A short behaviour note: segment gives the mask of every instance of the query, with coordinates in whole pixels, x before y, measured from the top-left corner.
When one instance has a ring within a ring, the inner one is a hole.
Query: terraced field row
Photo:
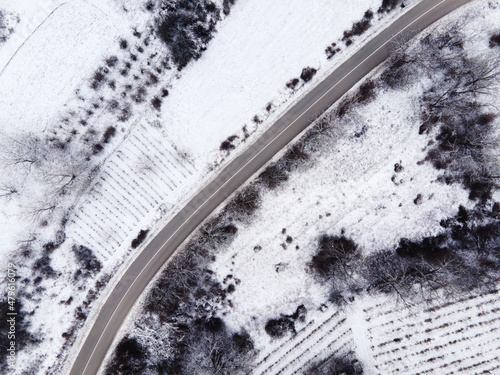
[[[121,246],[129,244],[131,239],[135,238],[140,229],[144,219],[156,211],[160,205],[168,201],[175,193],[193,174],[195,170],[187,161],[183,159],[173,147],[164,140],[163,136],[153,129],[142,126],[138,126],[130,135],[118,151],[107,160],[95,184],[85,200],[76,210],[69,229],[72,237],[79,243],[92,249],[102,258],[106,260]]]
[[[347,320],[343,312],[337,311],[332,314],[328,314],[322,319],[312,320],[308,323],[294,335],[287,340],[279,343],[268,351],[261,354],[260,359],[251,374],[259,375],[270,374],[299,374],[312,363],[335,353],[349,351],[353,345],[351,328],[346,324]]]
[[[498,373],[500,369],[500,343],[498,339],[500,324],[500,303],[498,291],[494,290],[486,294],[470,296],[453,301],[440,304],[429,302],[429,306],[423,310],[402,308],[394,311],[383,304],[365,310],[369,337],[377,369],[383,374],[450,374],[461,373],[465,374]]]

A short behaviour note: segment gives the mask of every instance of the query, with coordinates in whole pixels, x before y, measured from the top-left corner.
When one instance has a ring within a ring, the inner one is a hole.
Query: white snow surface
[[[58,6],[29,38],[25,42],[2,72],[0,76],[0,120],[4,126],[17,129],[38,130],[47,126],[53,126],[63,106],[73,95],[76,86],[95,69],[95,62],[104,56],[119,33],[121,27],[116,27],[111,18],[101,10],[84,0],[75,0]]]
[[[167,129],[167,137],[205,163],[213,159],[214,145],[220,144],[221,136],[239,135],[240,129],[246,124],[250,131],[255,125],[251,120],[254,115],[260,115],[267,103],[274,99],[278,102],[289,96],[291,90],[285,90],[285,84],[291,79],[300,76],[302,69],[308,66],[318,69],[332,64],[337,59],[325,60],[325,48],[333,42],[338,42],[344,30],[350,28],[353,22],[360,20],[367,9],[377,10],[380,0],[351,1],[333,0],[321,0],[312,2],[300,0],[281,2],[261,0],[247,1],[237,1],[210,47],[197,63],[190,66],[183,72],[182,78],[173,84],[173,94],[167,99],[163,108],[163,119],[172,129]]]

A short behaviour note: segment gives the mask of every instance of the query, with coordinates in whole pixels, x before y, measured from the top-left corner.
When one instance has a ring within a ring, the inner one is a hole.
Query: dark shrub
[[[115,136],[116,132],[116,128],[112,126],[109,126],[104,133],[102,137],[101,142],[107,144],[111,139],[111,138]]]
[[[396,253],[401,257],[419,258],[420,257],[428,261],[434,261],[443,260],[449,253],[449,249],[445,246],[447,238],[448,237],[444,234],[432,237],[427,237],[420,241],[412,241],[404,238],[400,240]]]
[[[423,198],[422,194],[418,194],[414,200],[415,201],[413,201],[415,205],[420,205],[422,202]]]
[[[316,74],[317,70],[311,67],[307,67],[302,70],[300,77],[304,82],[309,82],[315,74]]]
[[[153,85],[159,84],[158,83],[159,81],[158,76],[150,72],[148,75],[149,76],[148,83],[148,84]]]
[[[47,277],[51,277],[52,278],[56,276],[56,274],[54,270],[50,265],[51,261],[50,256],[46,253],[41,257],[34,263],[33,270],[40,272],[43,275]]]
[[[221,143],[220,148],[221,151],[229,151],[235,148],[231,141],[227,140],[226,140]]]
[[[298,320],[302,322],[304,322],[307,314],[307,310],[304,305],[299,305],[296,310],[292,315],[290,315],[285,317],[290,318],[294,320]]]
[[[331,59],[336,53],[340,51],[340,47],[339,49],[336,45],[336,43],[333,43],[325,49],[325,52],[327,56],[327,59]]]
[[[97,143],[98,144],[94,144],[92,148],[93,155],[96,155],[100,153],[104,150],[104,148],[101,144]]]
[[[354,241],[345,237],[344,235],[336,236],[322,235],[319,240],[318,252],[313,256],[311,264],[312,269],[316,271],[321,277],[326,278],[332,277],[337,273],[344,273],[345,269],[348,264],[358,253],[358,248]]]
[[[237,228],[234,224],[230,223],[223,223],[220,219],[216,218],[209,221],[201,228],[201,234],[198,240],[198,242],[207,246],[212,249],[216,249],[222,245],[227,243],[234,237],[237,232]]]
[[[141,230],[135,239],[132,241],[131,246],[134,249],[138,247],[145,239],[148,233],[149,233],[149,229],[145,230]]]
[[[118,120],[122,122],[124,122],[128,120],[131,117],[132,113],[130,107],[130,106],[126,105],[128,106],[123,107],[119,116],[118,115]]]
[[[359,89],[356,99],[358,103],[365,103],[374,98],[375,96],[375,84],[373,81],[369,81],[362,84]]]
[[[286,83],[286,87],[287,87],[291,89],[295,89],[295,88],[299,82],[299,79],[295,78]]]
[[[91,80],[90,87],[95,90],[99,89],[105,81],[106,77],[104,72],[101,68],[94,73],[94,75]]]
[[[146,361],[147,357],[145,348],[134,338],[130,338],[126,335],[117,346],[112,360],[106,369],[106,374],[121,375],[141,374],[145,370],[147,365]]]
[[[274,189],[280,185],[280,184],[288,179],[288,175],[287,172],[281,169],[278,164],[273,164],[265,169],[258,177],[259,181],[265,186],[270,189]]]
[[[128,47],[128,43],[125,39],[121,39],[119,43],[121,49],[127,49]]]
[[[77,259],[79,266],[88,271],[98,272],[102,269],[102,264],[94,254],[92,250],[82,245],[78,246],[74,245],[72,249]]]
[[[352,100],[348,98],[345,98],[339,105],[336,111],[336,115],[340,118],[342,118],[351,110]]]
[[[361,363],[356,359],[351,359],[349,355],[339,357],[338,354],[336,356],[330,357],[325,360],[314,363],[309,367],[305,370],[304,375],[362,375],[364,372]]]
[[[140,103],[144,102],[146,94],[147,93],[145,88],[141,86],[136,91],[131,97],[136,103]]]
[[[492,196],[492,192],[495,186],[495,182],[488,176],[480,177],[482,176],[473,176],[467,175],[463,177],[462,184],[470,190],[469,197],[470,200],[474,200],[478,199],[479,201],[484,202],[488,201]]]
[[[259,207],[260,203],[260,195],[258,189],[253,185],[249,185],[236,194],[236,196],[228,203],[227,208],[228,212],[237,216],[241,218],[246,218],[252,215],[257,208]]]
[[[224,325],[223,320],[217,317],[211,317],[204,323],[206,330],[213,333],[218,332],[220,332],[223,328],[224,330]]]
[[[378,9],[378,13],[389,12],[394,9],[396,8],[396,6],[403,0],[382,0],[382,4],[380,8]]]
[[[226,16],[230,14],[230,7],[235,4],[235,0],[223,0],[223,12]]]
[[[119,103],[116,99],[112,99],[108,104],[107,107],[110,112],[114,113],[119,107]]]
[[[292,319],[288,318],[279,318],[277,319],[271,319],[266,323],[265,330],[267,334],[273,338],[280,338],[284,336],[288,332],[295,333],[295,325]]]
[[[492,35],[489,42],[489,46],[490,48],[499,47],[500,45],[500,33],[499,33]]]
[[[350,41],[353,36],[358,36],[364,33],[371,25],[371,20],[373,17],[373,13],[371,10],[367,10],[364,15],[363,19],[353,24],[352,28],[349,30],[344,31],[342,40],[345,42]]]
[[[242,333],[237,333],[233,334],[233,341],[239,350],[241,352],[245,354],[249,353],[250,352],[254,349],[254,344],[248,333],[244,331],[240,332]]]
[[[116,56],[112,56],[107,59],[106,60],[106,65],[111,68],[116,66],[116,65],[118,62],[118,57]]]
[[[309,156],[304,150],[304,145],[301,143],[296,143],[288,149],[280,162],[284,163],[286,170],[290,171],[295,168],[300,164],[305,161],[309,160]]]
[[[157,110],[161,110],[162,103],[162,99],[158,97],[154,97],[151,101],[152,106]]]

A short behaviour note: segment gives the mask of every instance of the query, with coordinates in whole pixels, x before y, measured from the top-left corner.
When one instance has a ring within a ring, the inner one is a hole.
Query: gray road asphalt
[[[286,146],[320,114],[326,110],[359,81],[388,57],[395,37],[408,39],[442,17],[470,0],[424,0],[415,7],[403,15],[374,38],[324,80],[282,117],[238,157],[219,173],[217,177],[191,200],[161,231],[145,248],[126,272],[104,304],[73,365],[70,375],[88,375],[97,373],[118,330],[136,301],[159,270],[180,245],[213,210],[271,159],[279,151]]]

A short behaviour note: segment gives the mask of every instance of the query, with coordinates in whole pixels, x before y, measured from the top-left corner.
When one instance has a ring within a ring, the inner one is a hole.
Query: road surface
[[[145,248],[125,273],[103,306],[72,367],[70,375],[96,375],[118,331],[136,301],[144,291],[152,279],[175,251],[206,217],[212,213],[231,194],[268,162],[279,151],[285,147],[316,118],[325,111],[358,82],[388,57],[395,38],[410,38],[437,20],[470,0],[422,0],[419,4],[404,14],[367,43],[355,54],[313,89],[295,105],[239,156],[220,172],[218,176],[201,191],[179,212]]]

